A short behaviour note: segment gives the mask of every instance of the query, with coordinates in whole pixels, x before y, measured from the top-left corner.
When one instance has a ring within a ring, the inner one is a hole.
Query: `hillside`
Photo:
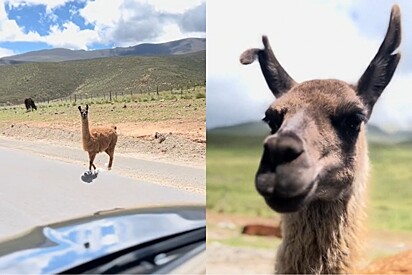
[[[215,128],[207,131],[209,141],[214,141],[216,137],[219,140],[230,138],[235,136],[244,137],[248,137],[252,140],[258,140],[266,136],[269,132],[269,127],[262,122],[250,122],[232,126]],[[367,129],[367,137],[369,142],[381,144],[382,143],[388,144],[401,143],[412,143],[412,131],[400,131],[389,133],[385,131],[377,126],[372,124],[368,124]]]
[[[148,56],[171,55],[187,54],[206,50],[206,40],[203,38],[188,38],[164,43],[153,44],[155,43],[145,43],[129,47],[119,47],[111,49],[93,50],[89,51],[81,50],[72,50],[61,48],[50,49],[28,52],[23,54],[0,58],[0,65],[8,65],[37,62],[55,62],[81,60],[109,57],[134,56]]]
[[[99,96],[110,93],[126,94],[151,91],[156,91],[157,85],[160,91],[205,84],[206,58],[206,51],[181,55],[159,56],[141,56],[115,57],[76,61],[41,63],[31,63],[16,65],[0,66],[0,104],[11,104],[22,103],[25,97],[31,97],[38,101],[61,98],[74,94],[90,96]]]

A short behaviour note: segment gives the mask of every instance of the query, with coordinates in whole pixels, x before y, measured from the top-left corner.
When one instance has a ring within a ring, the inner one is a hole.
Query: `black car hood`
[[[112,211],[98,212],[91,216],[34,228],[26,234],[0,243],[0,274],[11,273],[58,273],[81,264],[129,247],[168,236],[204,227],[206,226],[206,215],[204,206],[177,206],[173,207],[163,207],[140,209],[116,209]]]

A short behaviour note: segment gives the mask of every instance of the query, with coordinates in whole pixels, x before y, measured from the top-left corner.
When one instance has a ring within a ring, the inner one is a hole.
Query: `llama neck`
[[[354,264],[358,255],[361,241],[357,240],[362,236],[362,226],[365,216],[364,212],[365,206],[365,195],[368,170],[368,161],[366,143],[366,139],[363,134],[358,142],[357,167],[355,174],[352,192],[347,198],[334,201],[314,201],[305,208],[298,212],[289,214],[282,215],[282,223],[283,241],[278,250],[276,265],[276,273],[348,273],[353,272]]]
[[[83,141],[86,141],[90,139],[90,135],[89,124],[88,119],[82,119],[82,137]]]

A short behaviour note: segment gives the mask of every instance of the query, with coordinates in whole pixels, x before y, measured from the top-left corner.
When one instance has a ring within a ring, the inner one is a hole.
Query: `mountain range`
[[[236,136],[259,137],[264,137],[269,134],[269,127],[264,123],[259,121],[257,122],[251,122],[234,125],[233,126],[219,127],[207,130],[208,134],[223,136]],[[392,132],[388,132],[377,126],[372,124],[367,124],[366,130],[368,141],[374,143],[394,144],[397,143],[408,143],[412,141],[412,131],[404,131],[406,130]]]
[[[179,40],[156,44],[152,43],[145,43],[128,47],[117,47],[112,49],[90,50],[92,51],[78,50],[73,50],[62,48],[58,48],[35,51],[29,52],[22,54],[0,58],[0,65],[12,65],[25,63],[42,62],[58,62],[65,61],[84,60],[109,57],[134,56],[163,56],[187,54],[206,50],[206,39],[202,38],[187,38]]]

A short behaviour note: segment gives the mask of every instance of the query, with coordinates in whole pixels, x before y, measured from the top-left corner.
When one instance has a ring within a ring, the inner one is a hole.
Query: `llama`
[[[32,112],[33,110],[37,110],[37,108],[32,98],[26,98],[24,101],[25,106],[27,111],[29,111],[31,108]]]
[[[118,136],[116,131],[118,127],[114,126],[89,128],[88,113],[89,108],[86,103],[86,108],[82,110],[81,106],[78,106],[81,115],[82,127],[82,137],[83,149],[88,152],[89,156],[89,172],[92,168],[92,166],[95,171],[97,167],[93,164],[96,154],[104,151],[109,155],[109,159],[108,168],[110,170],[112,166],[114,155],[114,151],[117,141]]]
[[[282,67],[274,55],[267,37],[262,37],[264,49],[248,49],[240,57],[240,62],[245,65],[250,64],[258,57],[262,72],[269,87],[276,99],[267,110],[263,119],[270,127],[272,133],[264,139],[263,153],[255,179],[255,187],[268,206],[281,214],[283,240],[277,252],[275,268],[276,273],[352,273],[361,248],[362,224],[365,218],[365,197],[369,163],[365,130],[365,125],[370,117],[374,105],[392,77],[400,59],[400,53],[394,53],[400,45],[401,37],[400,10],[398,6],[393,5],[386,35],[377,53],[356,85],[333,79],[307,81],[300,83],[295,82]]]

